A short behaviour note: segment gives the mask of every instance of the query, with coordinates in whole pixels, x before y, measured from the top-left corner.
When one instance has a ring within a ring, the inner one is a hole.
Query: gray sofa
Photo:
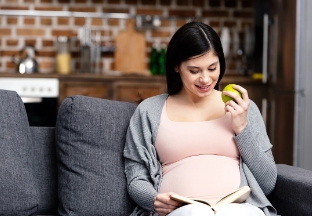
[[[80,96],[69,97],[63,101],[58,113],[56,128],[34,127],[29,127],[24,105],[16,92],[0,90],[0,215],[99,215],[111,216],[129,215],[136,205],[127,194],[122,154],[126,130],[131,116],[136,106],[135,104]],[[277,165],[278,177],[276,188],[269,198],[280,214],[284,216],[293,215],[312,215],[312,172],[287,165]]]

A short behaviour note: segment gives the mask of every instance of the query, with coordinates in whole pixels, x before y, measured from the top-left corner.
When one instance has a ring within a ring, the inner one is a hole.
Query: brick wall
[[[91,12],[116,13],[126,13],[132,15],[153,15],[168,16],[168,19],[162,20],[161,27],[154,29],[140,29],[138,30],[146,36],[147,48],[146,50],[147,56],[146,62],[148,63],[148,56],[152,45],[156,40],[167,44],[173,34],[181,25],[193,19],[189,17],[199,17],[200,20],[210,25],[220,34],[223,26],[229,27],[231,36],[235,30],[243,40],[244,30],[247,26],[252,27],[253,23],[253,13],[254,9],[252,0],[143,0],[0,0],[0,10],[27,10],[50,11]],[[102,45],[113,44],[115,36],[121,31],[125,29],[126,19],[89,18],[71,17],[59,17],[19,16],[17,12],[16,16],[0,15],[0,72],[15,72],[16,64],[12,62],[12,55],[17,52],[25,45],[31,45],[35,46],[38,52],[37,59],[41,73],[53,73],[55,70],[56,40],[57,36],[62,35],[70,36],[73,41],[77,41],[77,30],[85,25],[91,26],[92,31],[101,31],[101,40]],[[227,73],[237,73],[241,66],[240,58],[233,49],[236,44],[231,44],[232,51],[227,60]],[[102,71],[114,70],[114,62],[113,53],[102,53]],[[79,54],[78,50],[79,44],[75,42],[72,49],[72,63],[73,71],[79,71]],[[170,16],[178,16],[178,19],[170,19]]]

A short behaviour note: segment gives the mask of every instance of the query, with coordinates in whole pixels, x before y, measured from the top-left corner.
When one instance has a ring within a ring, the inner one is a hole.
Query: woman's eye
[[[199,72],[197,71],[190,70],[191,73],[193,74],[197,74]]]
[[[216,70],[216,66],[215,68],[210,68],[207,70],[211,71],[215,71]]]

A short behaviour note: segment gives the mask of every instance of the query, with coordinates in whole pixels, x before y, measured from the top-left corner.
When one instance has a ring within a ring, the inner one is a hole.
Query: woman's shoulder
[[[155,96],[143,100],[137,107],[132,117],[132,121],[134,121],[140,119],[140,121],[144,121],[147,119],[151,120],[153,122],[157,122],[160,118],[161,112],[162,110],[167,97],[168,97],[168,94],[163,94]]]
[[[139,109],[143,110],[152,108],[154,109],[156,107],[160,106],[162,107],[164,103],[168,96],[168,94],[161,94],[159,95],[153,96],[143,100],[138,106],[138,110]]]

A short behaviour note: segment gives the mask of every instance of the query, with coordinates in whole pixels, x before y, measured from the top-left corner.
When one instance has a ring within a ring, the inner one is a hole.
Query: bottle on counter
[[[57,73],[62,74],[69,74],[71,70],[71,62],[70,43],[69,38],[65,36],[59,36],[57,39],[57,46],[56,65],[56,69]]]
[[[165,44],[161,44],[160,47],[159,55],[158,64],[158,74],[163,75],[165,75],[165,66],[166,50],[166,46]]]
[[[158,47],[157,43],[155,43],[152,45],[152,49],[150,55],[150,70],[152,75],[156,75],[158,74],[159,66],[159,54]]]

